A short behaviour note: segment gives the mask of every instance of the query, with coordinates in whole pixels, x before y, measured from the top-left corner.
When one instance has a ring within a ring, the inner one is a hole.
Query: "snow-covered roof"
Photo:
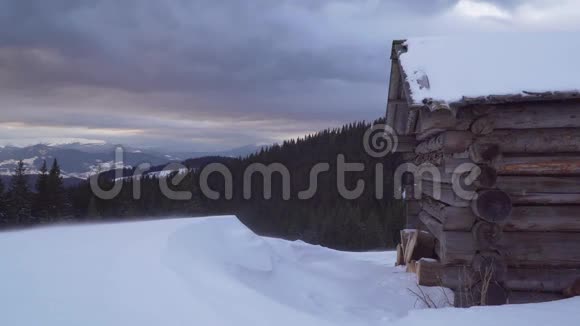
[[[449,37],[407,39],[399,49],[398,55],[412,104],[422,104],[426,100],[443,101],[450,104],[473,101],[483,102],[487,100],[510,97],[520,98],[535,97],[580,97],[580,36],[567,34],[531,34],[517,35],[502,35],[455,38]]]

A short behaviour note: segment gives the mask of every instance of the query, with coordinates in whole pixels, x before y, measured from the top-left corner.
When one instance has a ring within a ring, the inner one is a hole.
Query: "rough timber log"
[[[492,109],[489,115],[492,119],[496,129],[530,129],[553,128],[576,128],[580,127],[580,103],[563,104],[549,103],[527,104],[514,104],[498,106]]]
[[[469,157],[469,155],[461,155],[445,154],[438,152],[432,153],[417,155],[413,162],[415,165],[420,166],[422,165],[427,167],[427,168],[431,165],[435,167],[439,167],[448,173],[452,173],[458,169],[458,167],[462,166],[466,164],[473,164],[473,161]]]
[[[505,191],[510,194],[525,193],[559,193],[580,194],[580,177],[552,177],[542,176],[538,177],[534,176],[501,176],[497,178],[497,187]]]
[[[480,280],[483,279],[492,279],[495,281],[503,281],[506,276],[508,268],[507,264],[501,255],[496,252],[490,251],[484,251],[477,254],[474,258],[472,262],[472,267],[476,277]]]
[[[455,117],[451,111],[445,110],[430,112],[426,110],[421,110],[416,128],[417,139],[421,141],[429,138],[445,130],[469,130],[478,135],[485,135],[496,129],[537,129],[560,128],[580,128],[580,101],[566,104],[551,102],[543,103],[524,103],[490,106],[473,106],[459,109]]]
[[[555,231],[566,232],[580,232],[580,207],[576,206],[517,206],[512,209],[511,217],[503,226],[504,231],[512,232],[516,231],[537,232],[551,232]]]
[[[431,259],[422,259],[417,262],[417,266],[416,270],[417,274],[418,284],[422,286],[432,286],[430,287],[438,286],[442,286],[442,277],[444,277],[443,271],[444,271],[443,267],[437,260]]]
[[[396,248],[397,255],[396,260],[395,266],[401,266],[405,264],[404,259],[404,254],[403,249],[401,244],[398,244]]]
[[[508,304],[522,304],[537,303],[561,300],[565,298],[562,294],[554,293],[549,293],[530,291],[509,291],[498,285],[494,285],[492,294],[485,299],[487,305],[494,305],[490,303],[495,303],[495,305]],[[469,289],[467,290],[456,290],[454,302],[456,307],[464,307],[481,306],[481,298],[478,289]]]
[[[500,175],[561,175],[580,174],[580,155],[575,155],[571,156],[504,156],[497,160],[496,169]]]
[[[511,291],[508,295],[507,304],[519,304],[540,303],[561,300],[565,298],[565,296],[559,293],[548,293],[532,291]]]
[[[437,167],[430,171],[435,173],[422,173],[421,176],[422,180],[443,183],[450,184],[454,183],[460,185],[466,189],[472,189],[491,188],[495,187],[497,180],[497,175],[496,170],[485,165],[473,165],[468,168],[470,168],[469,172],[463,172],[459,170],[451,171],[447,171],[443,168]]]
[[[529,267],[548,266],[562,268],[580,268],[580,233],[546,232],[504,232],[500,241],[492,248],[500,253],[508,266],[513,267]],[[463,265],[472,263],[474,254],[477,250],[472,234],[468,232],[444,231],[439,241],[440,245],[440,258],[443,263]]]
[[[425,213],[435,218],[442,226],[442,230],[447,231],[470,231],[472,228],[477,218],[469,208],[460,208],[446,205],[433,199],[425,196],[421,202],[421,206],[424,212]]]
[[[509,232],[580,232],[580,206],[563,206],[514,206],[508,220],[501,223],[504,231]],[[442,224],[443,231],[463,231],[467,232],[471,231],[473,226],[478,219],[470,208],[463,208],[448,206],[431,198],[425,197],[421,202],[423,210]]]
[[[563,293],[569,289],[573,289],[575,284],[580,278],[580,269],[568,269],[537,267],[539,268],[508,268],[501,282],[506,289],[513,291],[526,291],[555,293],[559,294]],[[417,273],[419,285],[426,286],[441,286],[453,289],[469,288],[481,280],[481,274],[474,271],[470,266],[458,265],[444,265],[437,261],[428,259],[418,261]],[[580,282],[575,288],[580,291]]]
[[[485,305],[492,306],[505,304],[509,302],[509,297],[510,293],[501,285],[495,282],[483,282],[483,281],[474,285],[468,289],[463,289],[455,290],[455,298],[454,302],[456,307],[467,307]]]
[[[396,152],[399,153],[405,153],[414,152],[417,146],[417,142],[414,136],[411,136],[397,135],[397,143]]]
[[[571,286],[567,287],[563,292],[564,295],[569,298],[570,297],[580,296],[580,278],[579,278],[574,282],[573,282]]]
[[[424,211],[423,211],[419,213],[419,215],[420,219],[427,228],[434,236],[434,237],[440,241],[443,239],[443,235],[444,229],[443,224],[428,213]]]
[[[493,223],[503,222],[509,218],[512,210],[512,201],[508,194],[500,190],[482,190],[477,193],[477,198],[471,202],[471,207],[475,215],[486,221]]]
[[[580,279],[580,269],[570,269],[542,268],[536,268],[518,269],[516,268],[508,269],[504,283],[505,286],[510,289],[516,291],[529,291],[544,292],[563,293],[573,285],[575,281]]]
[[[475,245],[478,250],[485,250],[489,248],[493,248],[501,239],[502,235],[502,231],[501,226],[495,223],[491,223],[480,221],[475,224],[472,230],[473,236],[475,241]]]
[[[429,233],[424,231],[416,230],[407,230],[408,234],[407,240],[403,247],[404,253],[404,260],[405,264],[409,264],[412,261],[416,261],[422,258],[435,258],[435,238]]]
[[[481,145],[498,145],[502,153],[567,153],[580,152],[580,128],[558,128],[556,129],[535,129],[513,130],[497,130],[490,134],[476,139],[474,144]]]
[[[477,194],[473,191],[465,190],[460,192],[456,192],[451,185],[447,184],[436,183],[428,181],[423,181],[421,186],[423,194],[452,206],[457,207],[469,207],[471,202],[470,202]]]
[[[580,177],[548,177],[526,176],[502,176],[498,178],[497,187],[509,194],[515,204],[580,204]]]
[[[444,153],[458,153],[466,151],[473,141],[473,135],[471,132],[461,131],[445,131],[432,138],[418,144],[415,150],[415,154],[426,154],[432,152],[440,151]]]

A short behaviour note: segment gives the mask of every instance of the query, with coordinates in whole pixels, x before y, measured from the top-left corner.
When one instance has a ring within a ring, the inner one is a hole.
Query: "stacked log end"
[[[461,306],[550,301],[568,296],[580,295],[580,101],[507,104],[459,108],[456,112],[419,110],[415,131],[417,141],[413,163],[427,168],[415,173],[413,182],[407,182],[408,202],[408,229],[428,230],[435,240],[434,254],[409,254],[407,263],[413,261],[412,271],[417,273],[420,285],[449,287],[456,292],[455,305]]]

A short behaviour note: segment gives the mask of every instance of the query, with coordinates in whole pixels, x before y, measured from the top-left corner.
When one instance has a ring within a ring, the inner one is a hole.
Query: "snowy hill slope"
[[[467,319],[471,325],[514,325],[516,321],[532,325],[573,325],[580,300],[571,300],[549,304],[474,309],[417,310],[417,301],[407,290],[416,288],[414,277],[393,266],[394,253],[345,253],[300,243],[257,237],[233,217],[203,218],[88,226],[58,227],[0,234],[0,325],[294,325],[464,325]],[[429,289],[433,295],[441,295],[441,290]]]

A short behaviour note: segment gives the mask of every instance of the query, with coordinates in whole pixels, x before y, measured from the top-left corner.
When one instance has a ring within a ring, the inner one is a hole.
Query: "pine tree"
[[[39,174],[36,184],[36,189],[37,193],[35,197],[35,201],[33,207],[33,215],[39,219],[42,223],[50,222],[49,211],[50,202],[49,183],[49,177],[47,168],[46,161],[44,161]]]
[[[60,167],[57,160],[55,159],[51,168],[48,175],[48,190],[49,196],[48,215],[53,219],[57,219],[63,217],[67,215],[69,206],[67,197],[63,183]]]
[[[4,184],[0,178],[0,227],[5,225],[8,221],[8,206],[6,201],[5,188]]]
[[[23,161],[19,161],[12,177],[9,195],[9,219],[12,224],[19,225],[30,224],[32,221],[31,216],[30,193],[27,182],[26,170]]]

